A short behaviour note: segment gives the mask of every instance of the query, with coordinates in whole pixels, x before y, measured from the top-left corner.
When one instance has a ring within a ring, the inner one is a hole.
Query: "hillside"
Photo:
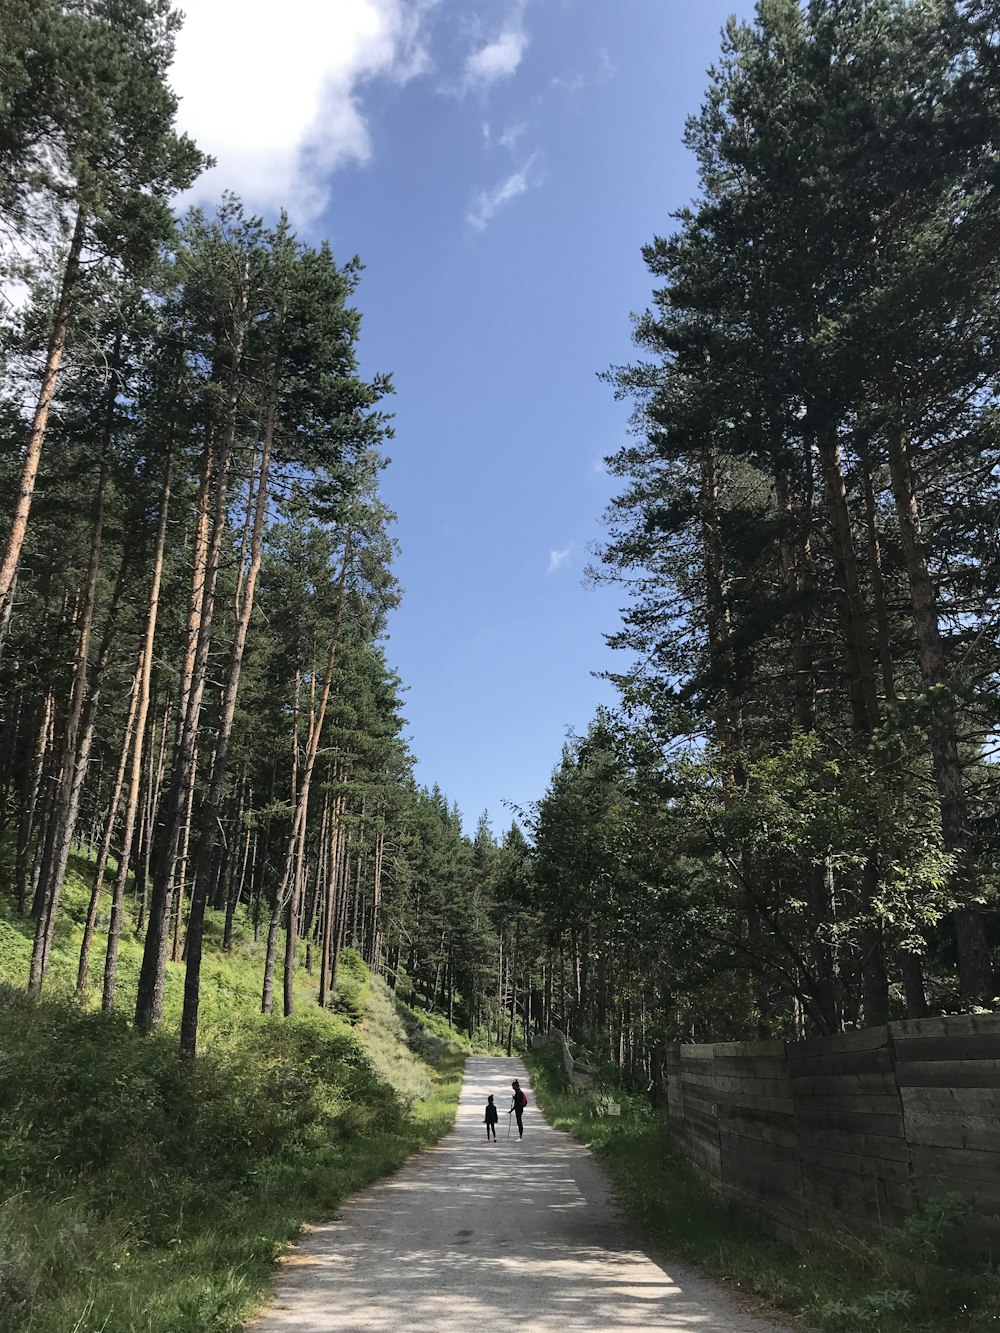
[[[91,1003],[71,999],[86,897],[80,860],[71,869],[44,998],[36,1003],[22,991],[31,948],[30,923],[14,918],[7,891],[0,895],[0,1329],[4,1333],[122,1333],[140,1327],[153,1333],[206,1333],[233,1329],[263,1291],[277,1254],[305,1221],[329,1215],[345,1195],[396,1168],[413,1150],[437,1138],[452,1122],[464,1057],[459,1047],[398,1006],[388,988],[347,950],[331,1013],[316,1008],[311,975],[301,967],[296,978],[297,1012],[289,1019],[258,1015],[262,947],[244,922],[228,958],[210,943],[203,973],[204,1045],[197,1061],[187,1061],[176,1051],[183,965],[168,964],[166,1022],[162,1032],[142,1037],[128,1026],[141,951],[131,931],[123,938],[118,1013],[98,1013],[100,956],[92,960]],[[215,941],[221,923],[209,919],[209,940]]]

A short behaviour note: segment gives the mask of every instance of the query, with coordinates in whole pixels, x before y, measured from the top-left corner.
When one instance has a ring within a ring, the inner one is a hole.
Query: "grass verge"
[[[170,967],[165,1028],[145,1038],[134,1034],[124,1016],[131,1013],[140,945],[131,937],[124,939],[120,1015],[95,1012],[99,981],[84,1004],[71,997],[86,891],[84,862],[74,862],[43,1001],[24,994],[31,924],[16,918],[0,883],[0,1333],[232,1333],[264,1296],[276,1257],[304,1222],[330,1216],[345,1197],[397,1168],[412,1152],[440,1138],[453,1121],[466,1055],[460,1044],[428,1032],[415,1052],[406,1041],[407,1026],[421,1031],[419,1017],[402,1010],[352,951],[345,951],[335,1013],[316,1008],[312,980],[304,968],[296,975],[297,1011],[289,1020],[258,1014],[262,956],[246,922],[232,954],[206,956],[199,1059],[189,1063],[176,1051],[182,968]]]
[[[567,1131],[594,1151],[608,1167],[621,1203],[654,1248],[692,1262],[735,1292],[756,1297],[799,1327],[824,1333],[1000,1333],[1000,1284],[994,1272],[966,1269],[948,1244],[956,1234],[961,1211],[947,1198],[917,1217],[893,1248],[879,1246],[846,1233],[800,1253],[766,1237],[752,1219],[714,1199],[671,1141],[664,1117],[653,1112],[646,1099],[615,1092],[621,1116],[596,1115],[594,1096],[569,1090],[561,1063],[552,1051],[537,1051],[526,1056],[538,1102],[552,1124]]]

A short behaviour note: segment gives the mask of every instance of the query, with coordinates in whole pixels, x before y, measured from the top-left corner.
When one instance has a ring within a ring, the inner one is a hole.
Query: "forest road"
[[[399,1173],[349,1200],[335,1221],[311,1229],[289,1253],[276,1282],[275,1304],[250,1328],[250,1333],[359,1333],[362,1329],[399,1333],[502,1333],[504,1326],[516,1326],[520,1333],[560,1333],[655,1330],[659,1333],[781,1333],[777,1325],[737,1310],[719,1287],[695,1273],[650,1259],[615,1206],[605,1173],[586,1148],[544,1123],[521,1061],[473,1056],[468,1060],[455,1126],[436,1146],[415,1156]],[[516,1076],[529,1096],[523,1141],[506,1131],[511,1083]],[[490,1092],[501,1113],[497,1144],[486,1144],[482,1112]]]

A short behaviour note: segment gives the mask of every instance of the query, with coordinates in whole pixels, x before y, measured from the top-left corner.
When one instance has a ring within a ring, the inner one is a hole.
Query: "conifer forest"
[[[184,1049],[195,1051],[205,914],[248,915],[261,945],[261,1006],[291,1008],[297,941],[308,945],[324,1004],[345,941],[391,982],[399,972],[462,1027],[560,1022],[577,1035],[603,1033],[612,1058],[637,1070],[664,1037],[817,1032],[992,1003],[997,984],[998,448],[997,16],[989,3],[766,4],[755,26],[731,24],[703,106],[687,125],[702,192],[643,252],[652,278],[650,308],[635,321],[636,360],[605,375],[633,410],[631,442],[606,461],[621,484],[592,573],[628,592],[622,626],[607,628],[621,652],[620,702],[566,748],[546,793],[497,844],[486,825],[470,840],[444,794],[415,787],[383,631],[395,601],[392,520],[378,494],[391,429],[391,376],[358,374],[360,260],[299,242],[286,218],[266,226],[229,193],[214,210],[174,214],[172,202],[206,164],[196,145],[175,133],[167,78],[176,14],[158,0],[35,5],[6,2],[1,180],[9,282],[23,287],[4,325],[2,639],[2,819],[14,911],[35,923],[27,986],[43,992],[71,849],[85,847],[93,865],[76,987],[113,1009],[124,899],[133,899],[144,946],[134,1018],[143,1030],[160,1024],[165,963],[185,958]]]
[[[399,600],[394,519],[380,488],[394,442],[392,371],[362,373],[364,259],[303,238],[287,213],[261,219],[231,191],[207,208],[182,199],[211,161],[177,126],[169,73],[181,15],[168,0],[0,0],[0,624],[0,1002],[14,1027],[56,1002],[137,1044],[167,1041],[201,1066],[219,1022],[218,966],[239,959],[239,1022],[254,1025],[262,1068],[304,1009],[340,1013],[342,984],[364,973],[472,1048],[510,1053],[555,1026],[639,1091],[656,1079],[664,1042],[811,1038],[913,1017],[993,1011],[1000,989],[1000,11],[993,0],[761,0],[753,23],[730,22],[684,141],[698,168],[697,196],[635,238],[648,270],[647,309],[633,317],[633,359],[598,371],[631,416],[627,441],[604,461],[617,486],[588,575],[618,590],[616,701],[554,755],[550,785],[495,834],[485,816],[472,836],[448,793],[418,784],[387,629]]]

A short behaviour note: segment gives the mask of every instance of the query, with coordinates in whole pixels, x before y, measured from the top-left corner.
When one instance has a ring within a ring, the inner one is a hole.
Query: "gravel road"
[[[669,1263],[666,1267],[647,1256],[614,1205],[605,1174],[585,1148],[543,1123],[523,1063],[502,1058],[473,1057],[468,1060],[455,1127],[438,1145],[418,1155],[396,1175],[348,1201],[335,1221],[311,1229],[291,1251],[278,1276],[274,1304],[252,1328],[252,1333],[360,1333],[361,1329],[401,1333],[498,1333],[509,1323],[523,1333],[573,1333],[577,1331],[656,1330],[660,1333],[783,1333],[776,1325],[735,1309],[724,1292],[703,1277]],[[524,1139],[506,1138],[511,1079],[518,1077],[528,1096]],[[496,1145],[486,1143],[482,1108],[490,1091],[501,1113]]]

